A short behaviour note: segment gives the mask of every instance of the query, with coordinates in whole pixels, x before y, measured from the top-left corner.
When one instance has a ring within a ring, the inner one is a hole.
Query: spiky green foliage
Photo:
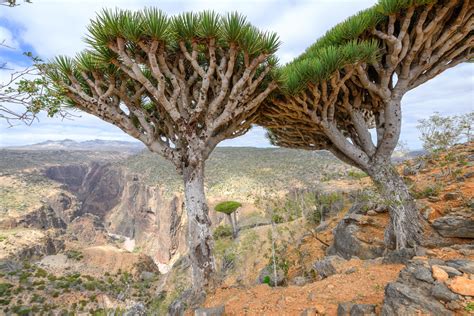
[[[377,25],[386,21],[388,15],[398,12],[405,9],[410,6],[427,5],[435,0],[380,0],[377,4],[370,8],[361,11],[341,22],[328,31],[302,54],[280,69],[282,76],[284,82],[282,86],[284,92],[292,94],[297,93],[306,87],[309,82],[316,83],[328,78],[331,74],[349,64],[371,61],[378,56],[379,49],[378,44],[375,40],[367,40],[369,36],[362,36]]]
[[[198,60],[203,68],[207,68],[209,64],[208,47],[212,39],[216,47],[224,50],[234,47],[237,51],[238,67],[243,67],[245,54],[251,58],[264,54],[268,56],[267,65],[275,68],[277,60],[271,56],[281,44],[276,33],[262,32],[248,22],[245,17],[235,12],[222,16],[212,11],[204,11],[199,13],[187,12],[170,18],[161,10],[154,8],[147,8],[143,10],[135,12],[117,9],[113,10],[107,9],[102,10],[95,19],[91,21],[84,41],[90,45],[88,49],[78,54],[74,58],[59,56],[54,58],[47,76],[54,82],[69,85],[72,77],[80,83],[86,91],[90,89],[84,81],[84,73],[89,76],[94,72],[99,73],[106,79],[114,79],[127,77],[115,64],[121,60],[116,52],[110,47],[117,44],[117,38],[125,41],[126,50],[136,64],[145,64],[146,56],[139,45],[145,43],[146,45],[152,41],[159,41],[161,49],[166,50],[166,55],[172,58],[177,54],[182,54],[180,43],[191,50],[191,46],[197,50]],[[154,80],[148,65],[141,68],[144,75],[152,81]],[[269,79],[277,76],[277,72],[271,71],[268,76]]]
[[[225,201],[220,203],[215,206],[215,211],[227,214],[228,215],[232,214],[234,212],[240,207],[242,206],[242,204],[238,202],[234,201]]]

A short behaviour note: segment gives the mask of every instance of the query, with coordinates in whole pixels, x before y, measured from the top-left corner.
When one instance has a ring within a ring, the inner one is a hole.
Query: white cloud
[[[15,40],[11,31],[4,27],[0,26],[0,50],[9,49],[13,49],[19,46],[19,43]]]
[[[88,22],[103,7],[118,7],[132,9],[139,9],[145,6],[158,6],[169,14],[175,14],[183,11],[211,9],[220,12],[238,11],[247,16],[248,20],[260,28],[277,32],[283,43],[278,55],[282,62],[290,61],[334,25],[357,11],[371,6],[377,0],[285,0],[262,0],[258,1],[242,0],[180,0],[146,1],[106,0],[102,1],[84,0],[42,0],[12,8],[0,7],[0,39],[2,34],[1,26],[15,25],[14,34],[18,34],[19,38],[11,37],[14,41],[31,45],[41,57],[50,58],[59,54],[73,55],[85,47],[83,40]],[[401,138],[408,141],[412,149],[421,147],[417,138],[416,121],[436,111],[446,114],[458,114],[474,110],[474,64],[464,64],[448,71],[406,95],[403,101],[403,124]],[[132,139],[117,128],[85,113],[82,118],[71,122],[62,122],[57,119],[42,118],[40,122],[31,127],[18,126],[7,130],[5,123],[0,122],[0,145],[19,143],[29,143],[51,139],[73,138],[79,140],[95,138],[120,139]],[[223,142],[224,145],[243,145],[266,146],[269,142],[265,139],[263,128],[254,128],[247,134],[240,138]],[[3,25],[2,20],[9,22]]]

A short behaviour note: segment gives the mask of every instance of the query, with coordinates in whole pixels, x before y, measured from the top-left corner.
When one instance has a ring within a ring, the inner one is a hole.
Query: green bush
[[[225,238],[232,236],[232,230],[231,226],[227,225],[220,225],[216,227],[213,234],[214,239],[218,239]]]
[[[350,178],[354,179],[359,180],[368,176],[365,172],[360,171],[356,170],[349,170],[348,175]]]
[[[268,285],[271,286],[270,284],[271,280],[270,276],[266,275],[263,280],[263,283]]]
[[[215,206],[215,211],[223,213],[229,215],[236,211],[238,208],[242,206],[242,204],[238,202],[234,201],[226,201],[220,203]]]
[[[83,258],[83,254],[79,251],[75,250],[69,250],[65,253],[68,259],[73,259],[79,261]]]

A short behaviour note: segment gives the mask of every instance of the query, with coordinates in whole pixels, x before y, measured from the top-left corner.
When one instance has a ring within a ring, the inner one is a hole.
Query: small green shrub
[[[270,284],[271,280],[270,276],[266,275],[263,280],[263,283],[268,285],[271,286]]]
[[[79,251],[75,250],[69,250],[65,253],[68,259],[73,259],[79,261],[83,258],[83,254]]]
[[[474,301],[470,301],[472,302],[468,302],[464,309],[466,310],[464,311],[470,312],[474,312]]]
[[[47,277],[48,274],[47,271],[41,268],[38,268],[34,276],[38,278],[42,278]]]
[[[13,286],[12,284],[8,283],[0,283],[0,297],[6,296],[10,295],[11,291],[10,290]]]
[[[440,184],[439,183],[431,185],[430,185],[419,191],[414,190],[413,196],[417,199],[426,198],[431,196],[435,196],[435,197],[439,195],[443,188],[444,187]]]
[[[227,225],[220,225],[216,227],[213,234],[214,239],[218,239],[225,238],[232,236],[232,230],[231,226]]]
[[[358,180],[359,180],[368,176],[365,172],[360,171],[356,170],[349,170],[348,172],[348,176],[353,179]]]

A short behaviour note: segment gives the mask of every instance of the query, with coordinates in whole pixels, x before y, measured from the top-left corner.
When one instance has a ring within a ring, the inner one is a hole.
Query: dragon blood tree
[[[276,34],[259,31],[246,21],[244,17],[236,13],[221,16],[213,12],[187,13],[168,18],[162,11],[151,8],[137,12],[104,10],[88,27],[89,33],[86,40],[90,48],[78,54],[75,58],[57,57],[49,68],[48,75],[55,90],[60,91],[66,102],[72,107],[91,114],[118,127],[128,134],[143,142],[150,150],[168,159],[183,176],[186,208],[188,217],[188,245],[192,268],[192,288],[200,292],[209,284],[215,265],[212,253],[213,243],[204,186],[204,166],[207,158],[220,141],[244,134],[251,126],[260,103],[277,87],[271,75],[276,62],[273,54],[280,44]]]
[[[359,13],[331,29],[302,55],[281,69],[285,84],[261,108],[260,124],[268,128],[270,140],[278,146],[315,150],[327,149],[343,161],[364,171],[370,176],[388,203],[391,220],[385,232],[385,242],[388,248],[397,249],[412,247],[421,241],[421,225],[414,201],[405,184],[391,163],[391,156],[398,142],[401,128],[401,100],[404,94],[446,70],[474,57],[474,2],[467,0],[381,0],[375,6]],[[369,129],[375,129],[376,139],[372,139]]]

